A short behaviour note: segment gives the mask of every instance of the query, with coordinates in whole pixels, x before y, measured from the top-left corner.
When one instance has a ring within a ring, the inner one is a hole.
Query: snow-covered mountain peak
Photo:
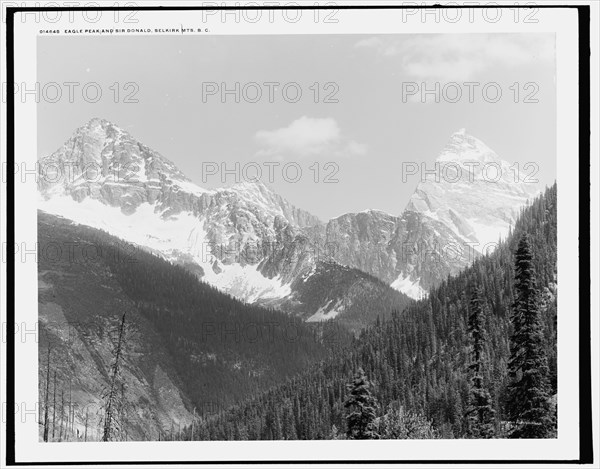
[[[44,199],[57,195],[70,196],[77,201],[90,197],[113,206],[120,206],[126,213],[130,213],[143,202],[161,202],[157,209],[169,215],[181,210],[203,210],[210,204],[210,200],[196,201],[189,197],[218,196],[219,203],[226,203],[234,207],[246,207],[252,212],[263,212],[271,218],[279,215],[298,226],[314,225],[320,223],[317,218],[294,207],[260,181],[255,182],[245,181],[228,188],[207,190],[194,183],[183,174],[174,163],[134,138],[129,132],[106,119],[94,117],[84,125],[76,129],[72,136],[54,153],[40,160],[40,174],[44,176],[47,167],[58,168],[65,177],[40,177],[39,190]]]
[[[105,119],[94,117],[86,124],[76,129],[72,136],[54,153],[40,160],[40,170],[43,171],[47,166],[60,167],[68,166],[69,172],[64,174],[65,177],[54,180],[42,177],[41,186],[42,192],[53,186],[59,185],[66,189],[69,184],[98,183],[110,181],[114,184],[131,184],[164,179],[183,182],[185,185],[191,182],[170,160],[139,142],[127,131]]]
[[[127,141],[136,141],[127,131],[107,120],[99,117],[94,117],[89,122],[75,130],[74,134],[68,142],[76,144],[82,142],[91,149],[101,149],[111,144],[118,144]]]
[[[525,181],[523,175],[480,140],[467,133],[465,129],[461,129],[452,135],[436,160],[436,170],[427,172],[419,183],[405,210],[419,213],[432,220],[443,223],[464,241],[478,243],[477,250],[483,252],[486,244],[493,243],[506,236],[510,227],[515,221],[521,207],[540,191],[537,185]]]
[[[461,163],[469,161],[485,163],[494,162],[501,163],[502,161],[496,153],[480,140],[473,136],[467,133],[465,128],[461,128],[456,132],[452,134],[449,140],[436,159],[437,162],[452,162]]]

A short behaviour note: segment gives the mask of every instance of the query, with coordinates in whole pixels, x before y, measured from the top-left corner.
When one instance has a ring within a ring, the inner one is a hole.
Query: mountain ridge
[[[324,223],[313,215],[292,205],[261,182],[243,182],[230,187],[208,190],[194,184],[171,161],[134,139],[130,134],[105,119],[94,118],[83,126],[57,151],[39,161],[62,168],[76,162],[72,180],[48,183],[43,177],[39,185],[41,209],[94,227],[106,229],[115,235],[149,249],[196,272],[199,277],[224,291],[249,302],[278,300],[279,305],[286,304],[285,298],[293,296],[292,285],[321,261],[330,261],[364,271],[413,298],[425,297],[428,290],[450,275],[460,271],[482,252],[482,242],[497,241],[507,232],[518,212],[530,195],[519,180],[515,183],[504,177],[498,185],[490,186],[481,170],[459,175],[458,181],[435,180],[428,173],[419,183],[400,217],[375,209],[343,214]],[[503,170],[509,166],[482,142],[461,129],[453,134],[435,162],[452,163],[451,175],[472,167],[469,162],[495,163]],[[85,164],[97,167],[99,174],[94,180],[85,180]],[[320,305],[316,310],[299,312],[311,317],[327,305]],[[119,181],[107,180],[112,172],[119,175]],[[479,203],[487,196],[487,206]],[[472,244],[479,247],[472,253]]]

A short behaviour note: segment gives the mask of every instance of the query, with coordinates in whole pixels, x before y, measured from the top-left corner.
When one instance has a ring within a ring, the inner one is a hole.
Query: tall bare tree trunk
[[[127,410],[125,395],[125,384],[121,382],[120,405],[120,417],[121,436],[123,441],[127,441]]]
[[[84,441],[87,442],[88,423],[88,421],[89,409],[86,408],[85,421],[85,422]]]
[[[44,426],[43,441],[46,442],[48,441],[49,424],[49,415],[48,411],[49,401],[50,372],[50,363],[51,347],[48,345],[47,362],[46,385],[45,389],[44,408]]]
[[[63,436],[64,416],[64,389],[61,388],[61,403],[60,420],[60,424],[59,441],[62,441]]]
[[[54,370],[53,377],[53,405],[52,426],[52,439],[54,440],[55,436],[56,412],[56,370]]]
[[[74,435],[74,408],[72,404],[72,380],[70,377],[69,382],[69,401],[68,410],[69,414],[68,419],[69,425],[68,425],[71,435]]]
[[[194,441],[194,430],[196,415],[196,407],[194,407],[193,412],[193,418],[191,428],[191,436],[190,441]]]
[[[116,386],[118,377],[120,361],[122,352],[123,336],[125,325],[125,312],[122,317],[121,325],[119,329],[119,333],[117,345],[115,353],[115,360],[112,369],[112,373],[111,380],[106,402],[104,422],[104,428],[102,441],[110,441],[111,437],[114,417],[113,415],[116,398]]]

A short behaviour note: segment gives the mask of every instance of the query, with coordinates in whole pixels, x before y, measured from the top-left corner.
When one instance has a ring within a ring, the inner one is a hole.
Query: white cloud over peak
[[[334,156],[339,157],[361,155],[366,153],[366,145],[345,138],[336,120],[332,118],[314,118],[303,116],[291,122],[288,126],[272,130],[260,130],[255,135],[255,139],[261,147],[256,155],[280,158],[288,156],[303,157]]]

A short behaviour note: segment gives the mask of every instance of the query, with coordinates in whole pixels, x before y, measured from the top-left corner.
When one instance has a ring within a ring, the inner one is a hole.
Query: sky
[[[76,129],[95,117],[106,118],[175,163],[195,183],[206,188],[228,186],[239,180],[252,179],[260,168],[262,181],[295,205],[325,220],[350,212],[377,209],[399,216],[419,182],[419,174],[403,178],[403,163],[414,162],[433,170],[436,157],[454,132],[462,128],[488,145],[502,158],[522,169],[527,162],[535,162],[540,169],[536,176],[542,184],[550,184],[556,179],[556,106],[554,34],[521,34],[333,35],[241,36],[209,36],[39,37],[38,42],[38,80],[41,86],[54,81],[64,90],[60,99],[41,99],[38,105],[38,156],[43,158],[59,148]],[[71,103],[65,82],[78,82]],[[81,90],[86,83],[98,83],[88,86],[86,99]],[[102,96],[94,103],[96,89],[101,88]],[[503,94],[496,101],[496,90]]]

